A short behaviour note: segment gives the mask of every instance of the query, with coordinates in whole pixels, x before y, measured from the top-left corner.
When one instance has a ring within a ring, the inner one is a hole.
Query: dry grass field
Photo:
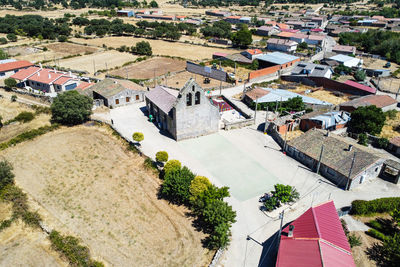
[[[400,112],[397,112],[396,117],[397,118],[391,119],[387,119],[380,135],[380,137],[388,138],[389,140],[394,137],[400,136]]]
[[[384,65],[388,62],[386,61],[381,59],[371,58],[365,58],[364,56],[363,61],[363,66],[364,68],[375,69],[388,69],[392,72],[396,71],[399,67],[400,66],[396,64],[392,62],[391,63],[391,67],[389,68],[384,68]]]
[[[149,42],[151,46],[153,51],[153,55],[162,55],[179,57],[191,60],[198,60],[211,59],[214,52],[219,52],[232,54],[237,52],[240,50],[209,47],[202,46],[183,43],[172,42],[161,40],[157,40],[141,38],[127,37],[105,37],[103,38],[86,39],[76,38],[71,38],[71,41],[77,43],[93,45],[100,47],[104,44],[109,47],[117,48],[123,45],[130,47],[141,41],[145,41]]]
[[[50,242],[45,233],[38,229],[34,229],[25,225],[24,223],[18,221],[15,222],[9,227],[0,232],[0,266],[28,266],[32,267],[41,266],[70,266],[65,260],[60,257],[58,253],[52,250]]]
[[[148,79],[162,75],[166,74],[169,72],[174,72],[184,70],[186,66],[186,61],[178,59],[160,57],[156,57],[148,60],[133,64],[127,66],[113,71],[109,71],[110,75],[115,75],[123,77],[128,73],[129,78],[144,79]]]
[[[185,83],[191,78],[195,78],[198,84],[204,89],[219,89],[220,85],[220,81],[214,79],[210,79],[210,83],[208,84],[204,84],[204,77],[200,75],[196,75],[187,71],[185,71],[168,77],[168,78],[166,82],[163,78],[161,82],[164,86],[167,82],[167,85],[173,87],[178,88],[182,88]],[[223,82],[222,81],[222,86],[232,85],[231,84]]]
[[[32,121],[25,123],[16,122],[5,126],[0,129],[0,143],[7,141],[12,138],[24,132],[41,127],[46,125],[50,125],[50,115],[46,114],[41,114],[36,116]],[[5,97],[0,99],[0,114],[3,118],[2,122],[12,119],[16,116],[22,111],[26,111],[34,113],[34,110],[28,106],[17,102],[12,102]]]
[[[195,231],[190,219],[184,215],[187,209],[170,204],[156,197],[161,182],[157,176],[143,168],[143,158],[126,150],[107,128],[92,126],[80,126],[71,128],[64,128],[0,152],[0,157],[4,157],[13,164],[16,182],[29,196],[33,210],[38,210],[48,226],[63,233],[80,237],[83,244],[89,247],[93,258],[102,261],[108,266],[205,266],[211,261],[212,253],[202,247],[203,234]]]
[[[122,66],[126,62],[133,61],[138,57],[130,53],[123,53],[113,50],[109,51],[99,52],[88,55],[81,56],[67,59],[59,60],[58,62],[60,67],[76,70],[82,71],[86,71],[91,74],[94,74],[94,68],[96,71],[101,70],[109,69]]]
[[[325,89],[323,89],[317,90],[307,94],[304,94],[305,90],[310,89],[308,90],[312,90],[316,88],[313,88],[302,85],[296,89],[292,89],[288,90],[290,91],[301,94],[317,99],[331,103],[335,105],[338,105],[345,102],[350,101],[349,96],[345,95],[341,96],[335,95],[333,90]]]

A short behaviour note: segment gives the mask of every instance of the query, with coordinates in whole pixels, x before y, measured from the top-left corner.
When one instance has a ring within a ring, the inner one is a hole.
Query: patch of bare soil
[[[190,219],[184,214],[188,211],[183,207],[178,207],[156,197],[161,182],[157,176],[143,168],[144,159],[136,154],[126,151],[119,140],[112,136],[108,129],[95,126],[81,126],[70,128],[64,128],[0,152],[1,156],[13,163],[16,182],[33,200],[31,204],[42,216],[48,226],[63,233],[80,237],[84,245],[88,246],[94,258],[112,266],[205,266],[210,262],[212,255],[208,250],[202,247],[203,234],[195,230]]]
[[[99,50],[98,49],[98,48],[81,45],[74,44],[68,43],[54,43],[44,46],[48,48],[48,49],[58,53],[63,53],[72,55],[77,54],[93,53]]]
[[[353,247],[352,250],[353,257],[356,264],[356,266],[363,267],[372,267],[376,266],[376,264],[372,259],[371,261],[366,253],[366,252],[368,248],[372,247],[374,243],[380,242],[380,241],[366,234],[362,231],[358,231],[354,232],[351,233],[353,233],[360,238],[362,244],[359,246]]]

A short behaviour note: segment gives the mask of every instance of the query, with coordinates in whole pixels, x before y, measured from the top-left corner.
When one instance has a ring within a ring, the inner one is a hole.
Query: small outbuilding
[[[348,67],[358,67],[362,66],[363,62],[362,60],[355,57],[353,57],[341,54],[336,55],[328,58],[331,60],[338,62],[338,63]]]
[[[397,107],[398,103],[396,100],[391,97],[387,95],[369,95],[367,96],[363,96],[352,100],[347,102],[341,103],[339,106],[342,111],[352,112],[359,107],[363,106],[367,106],[374,105],[379,108],[381,108],[384,112],[390,110],[394,109]]]

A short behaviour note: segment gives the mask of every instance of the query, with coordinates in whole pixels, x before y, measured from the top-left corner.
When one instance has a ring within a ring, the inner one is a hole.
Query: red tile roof
[[[281,29],[289,29],[290,28],[289,25],[281,23],[277,23],[276,25]]]
[[[84,82],[80,82],[80,84],[75,88],[78,89],[84,90],[90,87],[96,83]]]
[[[248,49],[245,51],[252,55],[256,55],[264,53],[259,49]]]
[[[286,38],[288,38],[292,37],[295,33],[291,32],[290,32],[282,32],[276,35],[279,37]]]
[[[28,78],[33,75],[41,69],[38,67],[28,67],[30,68],[20,70],[16,73],[11,76],[11,78],[22,81]]]
[[[0,72],[5,72],[19,69],[24,68],[26,68],[34,65],[31,62],[23,60],[20,61],[17,61],[0,64]]]
[[[356,82],[349,80],[348,80],[344,83],[347,85],[351,86],[360,90],[368,92],[374,94],[376,93],[376,89],[373,88]]]
[[[352,52],[356,49],[355,48],[354,46],[340,45],[335,45],[332,49],[332,50],[346,52]]]
[[[340,106],[348,106],[356,108],[362,106],[374,105],[379,108],[383,108],[394,104],[398,102],[397,101],[391,97],[387,95],[367,95],[369,96],[365,96],[340,104]]]
[[[59,77],[55,82],[54,80],[54,84],[58,85],[62,85],[69,81],[70,80],[74,78],[67,76],[63,76]]]
[[[391,139],[390,138],[390,143],[391,143],[399,147],[400,147],[400,136],[396,137],[395,137]]]
[[[41,83],[48,84],[52,83],[61,76],[64,74],[50,69],[43,69],[33,75],[28,79],[31,81],[39,82]]]
[[[270,93],[270,92],[261,88],[257,87],[255,88],[250,91],[246,92],[246,96],[250,97],[253,100],[255,100],[266,95]]]
[[[351,249],[344,232],[333,201],[330,201],[313,207],[308,210],[291,224],[294,228],[292,237],[288,237],[289,225],[283,230],[277,260],[276,266],[280,267],[285,266],[345,266],[350,267],[355,265],[354,261],[351,254]]]

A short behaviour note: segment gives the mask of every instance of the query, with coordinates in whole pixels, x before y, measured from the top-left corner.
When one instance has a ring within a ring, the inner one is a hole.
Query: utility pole
[[[153,75],[154,85],[154,89],[156,87],[156,83],[155,72],[155,67],[153,70]]]
[[[319,174],[320,166],[323,154],[324,149],[324,145],[322,143],[320,155],[317,167],[316,173]]]
[[[256,103],[255,108],[254,119],[254,123],[256,123],[256,118],[258,103],[258,96],[256,96]]]
[[[399,88],[396,94],[395,98],[397,101],[397,98],[400,92],[400,85]]]
[[[94,76],[96,72],[95,65],[95,60],[93,58],[93,64],[94,74]]]
[[[349,172],[349,173],[346,184],[345,191],[348,190],[349,182],[351,178],[352,171],[354,164],[356,156],[356,152],[354,152],[354,153],[351,165]]]
[[[278,240],[278,244],[277,249],[279,249],[280,241],[281,234],[282,230],[284,215],[284,210],[282,210],[282,211],[279,215],[279,219],[281,219],[279,233]]]
[[[105,62],[106,70],[107,76],[108,74],[108,69],[107,62]]]
[[[268,118],[268,106],[267,104],[266,111],[265,123],[264,128],[264,135],[266,133]]]
[[[220,81],[220,97],[222,94],[222,81]]]

